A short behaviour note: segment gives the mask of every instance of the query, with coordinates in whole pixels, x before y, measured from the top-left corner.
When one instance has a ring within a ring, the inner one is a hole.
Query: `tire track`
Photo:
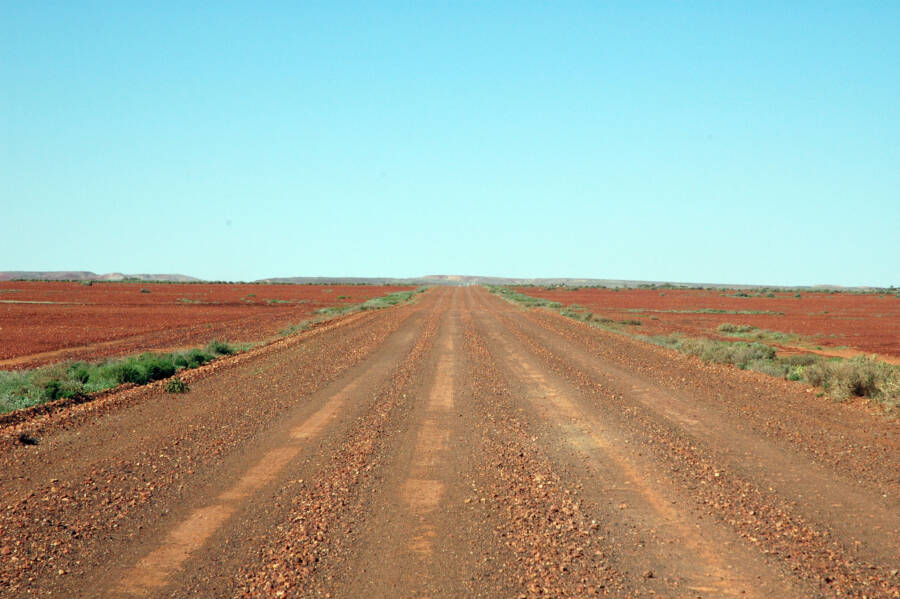
[[[493,303],[499,319],[535,357],[580,389],[586,401],[624,431],[630,431],[635,453],[643,450],[656,457],[656,472],[665,473],[679,486],[690,490],[696,505],[732,529],[737,536],[751,543],[767,560],[777,565],[786,576],[812,585],[821,596],[900,596],[895,567],[888,564],[870,563],[856,555],[856,547],[846,543],[846,538],[816,528],[797,512],[795,505],[779,496],[774,488],[760,487],[751,480],[725,468],[717,451],[671,427],[627,393],[620,395],[598,386],[592,379],[592,374],[581,370],[552,350],[536,342],[533,334],[517,329],[503,312],[517,314],[498,298],[482,297],[485,304]]]
[[[433,596],[467,596],[471,593],[462,571],[473,576],[480,566],[473,547],[461,553],[455,539],[461,536],[477,536],[478,532],[466,514],[461,512],[460,485],[465,474],[469,448],[466,430],[459,425],[464,407],[457,406],[459,393],[464,392],[459,361],[459,293],[447,293],[450,305],[441,318],[430,355],[425,359],[416,384],[409,389],[409,413],[406,417],[407,425],[392,439],[390,455],[383,468],[383,482],[369,492],[372,502],[366,520],[360,525],[359,552],[347,557],[347,563],[331,588],[336,596],[356,597]]]
[[[361,373],[329,397],[324,405],[306,419],[291,427],[288,438],[281,444],[266,451],[259,460],[243,473],[234,484],[219,494],[211,504],[196,508],[189,515],[166,534],[159,547],[149,553],[124,575],[121,583],[116,590],[124,596],[144,597],[166,586],[171,579],[177,575],[190,555],[206,544],[210,537],[232,517],[240,503],[244,502],[278,477],[289,463],[296,458],[312,439],[320,435],[335,418],[363,384],[363,377],[383,378],[385,373],[370,370]]]
[[[668,596],[693,597],[699,593],[726,596],[769,597],[773,589],[786,590],[784,581],[770,578],[764,582],[759,579],[766,574],[766,565],[752,559],[748,552],[732,546],[727,554],[721,552],[722,531],[701,531],[700,523],[672,505],[681,501],[670,484],[666,484],[648,465],[637,462],[631,457],[628,438],[592,413],[582,408],[575,399],[580,393],[547,371],[536,359],[524,351],[525,345],[521,337],[502,317],[481,312],[477,323],[494,345],[494,354],[500,356],[502,367],[519,381],[520,396],[531,404],[531,409],[542,419],[550,423],[559,439],[589,462],[588,471],[599,480],[595,485],[585,480],[584,487],[597,504],[613,504],[622,514],[606,511],[604,518],[631,519],[628,526],[651,530],[640,551],[619,551],[624,559],[633,563],[627,570],[648,574],[645,584]],[[653,536],[676,543],[652,542]],[[618,544],[625,539],[613,539]]]
[[[311,396],[355,366],[365,369],[364,361],[371,356],[373,362],[396,359],[392,351],[376,353],[375,349],[408,344],[434,299],[423,297],[419,304],[354,318],[351,325],[335,326],[287,341],[280,350],[265,348],[258,357],[244,356],[234,365],[195,382],[189,396],[171,396],[159,390],[139,389],[141,401],[127,404],[114,411],[90,410],[93,420],[73,419],[63,412],[43,424],[41,444],[35,448],[15,447],[1,459],[16,461],[7,471],[16,472],[21,482],[21,498],[12,499],[0,516],[0,595],[7,589],[14,595],[50,591],[61,596],[97,596],[107,592],[111,580],[117,580],[153,545],[152,536],[174,517],[187,520],[191,510],[182,506],[202,507],[227,487],[227,481],[256,463],[247,447],[271,447],[282,418],[302,418],[319,401]],[[192,524],[172,538],[173,545],[184,545],[184,538],[206,533],[212,519],[222,519],[222,512],[199,512]]]
[[[423,362],[433,346],[439,321],[446,309],[446,298],[442,297],[428,315],[421,334],[415,345],[388,377],[376,396],[375,403],[356,422],[326,468],[313,480],[294,490],[290,515],[268,538],[255,564],[246,566],[234,581],[234,588],[240,589],[242,597],[276,597],[329,596],[335,572],[345,565],[340,558],[344,547],[355,542],[353,535],[355,523],[366,519],[359,502],[381,470],[385,450],[397,427],[406,419],[412,389]]]
[[[476,426],[480,436],[479,451],[485,458],[478,468],[473,489],[481,504],[489,506],[482,516],[492,521],[494,538],[506,551],[496,550],[499,575],[492,581],[494,585],[484,596],[513,596],[518,598],[607,596],[630,597],[638,594],[637,585],[613,565],[615,559],[604,541],[609,532],[606,522],[590,518],[583,508],[576,485],[567,483],[547,459],[533,428],[526,424],[510,390],[510,381],[485,343],[485,337],[474,322],[471,307],[471,295],[467,293],[464,318],[466,352],[473,384],[473,400]]]
[[[818,463],[840,473],[858,485],[865,484],[895,497],[900,490],[895,458],[900,450],[900,432],[894,420],[862,413],[855,406],[838,404],[811,397],[810,389],[796,383],[785,381],[750,371],[741,371],[732,366],[702,363],[696,358],[589,326],[549,312],[531,310],[517,315],[533,322],[532,330],[550,332],[557,338],[576,344],[576,355],[588,354],[607,364],[614,364],[639,381],[665,388],[673,395],[687,395],[694,412],[703,414],[704,420],[714,414],[758,437],[764,437],[796,453],[802,452]],[[594,363],[593,369],[602,374],[602,364]]]
[[[452,335],[445,334],[439,347],[440,355],[427,401],[425,419],[420,428],[414,449],[414,460],[408,477],[401,489],[401,498],[406,504],[415,527],[414,537],[409,547],[422,561],[432,559],[434,541],[437,535],[436,526],[431,517],[439,507],[447,483],[439,477],[437,469],[446,458],[450,434],[446,422],[454,404],[454,377],[455,371],[454,339]]]
[[[773,490],[816,528],[830,530],[829,534],[854,540],[856,554],[885,567],[900,562],[900,496],[889,497],[868,489],[861,489],[855,482],[811,460],[805,452],[801,453],[787,445],[748,431],[740,423],[729,419],[719,411],[698,405],[687,397],[635,376],[616,366],[594,356],[564,337],[542,328],[529,327],[524,318],[515,313],[510,320],[521,334],[528,335],[554,356],[566,355],[571,367],[590,379],[596,387],[634,401],[634,405],[662,417],[663,423],[707,447],[717,449],[717,460],[722,472],[732,472],[753,480],[757,486]],[[841,518],[834,519],[835,508],[841,508]]]

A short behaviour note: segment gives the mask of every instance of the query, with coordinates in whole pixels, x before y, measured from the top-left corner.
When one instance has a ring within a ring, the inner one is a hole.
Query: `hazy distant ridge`
[[[72,280],[79,281],[113,281],[134,280],[168,282],[200,282],[201,279],[179,274],[130,274],[114,273],[98,274],[88,271],[0,271],[0,280],[4,281],[15,280],[33,280],[56,281]]]
[[[827,284],[807,286],[802,285],[788,286],[656,281],[584,278],[519,278],[459,275],[427,275],[427,276],[407,278],[381,277],[274,277],[252,281],[258,283],[285,284],[331,284],[412,285],[416,286],[427,285],[511,285],[637,287],[649,285],[669,285],[675,287],[708,287],[728,289],[757,289],[761,288],[780,289],[872,290],[876,287],[845,287]],[[57,281],[67,280],[84,281],[114,281],[133,280],[167,282],[203,282],[203,279],[180,274],[130,274],[116,273],[98,274],[88,271],[0,271],[0,281],[21,280],[34,280]]]
[[[731,289],[757,289],[761,288],[780,289],[810,289],[859,290],[876,289],[872,287],[844,287],[833,285],[796,285],[790,286],[681,282],[611,279],[581,278],[519,278],[459,275],[428,275],[414,278],[344,277],[286,277],[262,279],[258,281],[268,283],[321,284],[383,284],[406,285],[525,285],[552,286],[556,285],[577,286],[636,287],[651,285],[669,285],[675,287],[709,287]]]

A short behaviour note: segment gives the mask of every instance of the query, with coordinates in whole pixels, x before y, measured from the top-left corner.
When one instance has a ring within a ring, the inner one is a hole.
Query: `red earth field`
[[[664,289],[618,289],[592,288],[571,289],[561,288],[521,287],[516,290],[531,296],[559,302],[564,306],[579,305],[599,316],[617,320],[637,320],[642,324],[629,327],[631,332],[653,335],[675,333],[724,339],[716,330],[721,323],[745,324],[764,329],[797,335],[797,341],[781,344],[785,347],[801,346],[813,350],[820,346],[825,353],[836,355],[855,352],[876,353],[892,361],[900,356],[900,297],[884,294],[815,293],[801,292],[797,298],[794,292],[779,292],[770,297],[747,291],[751,297],[737,297],[734,290]],[[733,313],[703,313],[699,310],[727,310]],[[739,314],[740,310],[763,312],[759,314]]]
[[[410,288],[397,286],[288,285],[250,284],[96,283],[90,286],[72,282],[11,282],[0,282],[0,369],[31,367],[67,359],[95,359],[150,350],[171,349],[202,345],[213,339],[226,339],[233,342],[256,341],[272,336],[286,327],[311,318],[318,309],[329,306],[359,303],[371,298]]]

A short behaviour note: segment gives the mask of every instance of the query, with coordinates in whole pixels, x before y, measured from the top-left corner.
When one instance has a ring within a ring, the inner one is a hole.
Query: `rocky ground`
[[[14,597],[565,597],[604,596],[627,597],[900,597],[900,436],[896,421],[854,405],[830,403],[800,385],[722,366],[713,366],[543,311],[520,309],[476,287],[431,289],[412,304],[347,317],[191,373],[191,393],[171,396],[155,383],[0,428],[0,595]]]

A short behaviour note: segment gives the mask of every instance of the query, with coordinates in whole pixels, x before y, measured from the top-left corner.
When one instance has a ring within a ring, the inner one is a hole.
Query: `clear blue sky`
[[[247,280],[271,276],[466,274],[587,277],[779,284],[900,284],[900,2],[418,3],[0,2],[0,269],[83,269],[101,272],[179,272],[212,279]]]

